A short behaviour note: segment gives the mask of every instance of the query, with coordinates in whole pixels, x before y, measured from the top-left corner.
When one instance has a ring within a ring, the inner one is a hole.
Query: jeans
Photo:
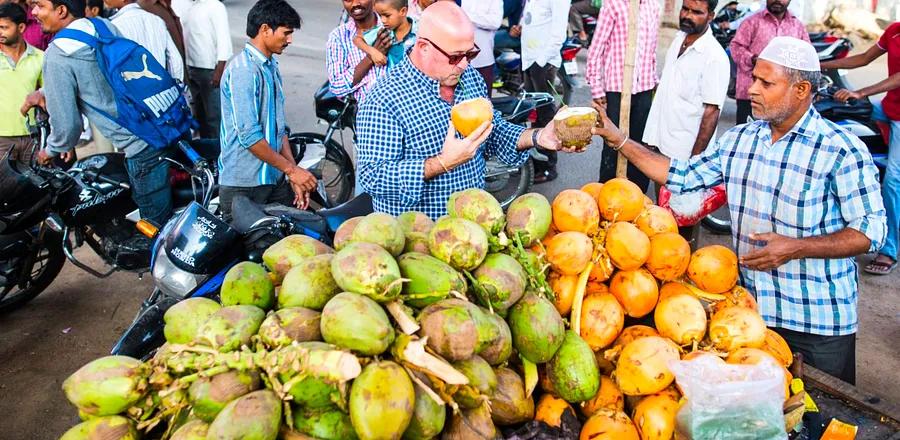
[[[497,30],[494,36],[494,46],[495,50],[504,49],[519,49],[521,46],[521,40],[517,37],[513,37],[509,35],[509,30],[505,28]]]
[[[219,205],[223,220],[230,223],[232,219],[232,203],[235,196],[240,195],[245,196],[255,203],[264,204],[276,203],[287,206],[293,206],[294,193],[286,177],[281,182],[275,185],[263,185],[251,187],[220,186],[219,191],[220,203]]]
[[[189,79],[188,84],[193,100],[193,105],[194,115],[200,124],[199,131],[200,138],[220,138],[219,130],[221,117],[220,100],[220,87],[214,87],[211,83],[215,70],[189,67]]]
[[[653,90],[632,94],[630,119],[629,138],[637,142],[642,142],[643,135],[652,102]],[[603,183],[616,177],[617,160],[618,154],[609,147],[602,152],[599,174],[599,182]],[[607,115],[614,124],[618,124],[620,114],[621,92],[606,92],[607,106]],[[643,192],[647,191],[650,181],[633,163],[629,162],[627,168],[627,178],[639,186]]]
[[[556,93],[552,88],[552,84],[557,74],[557,68],[549,63],[541,67],[537,64],[533,64],[524,71],[524,86],[526,91],[533,92]],[[546,163],[537,160],[534,165],[536,173],[540,173],[546,171],[555,169],[558,160],[556,151],[546,150],[538,147],[539,152],[549,158]],[[534,127],[538,128],[546,126],[553,118],[556,112],[556,106],[553,104],[544,106],[537,109],[537,117]]]
[[[132,188],[132,198],[138,206],[142,218],[150,220],[162,226],[168,219],[172,211],[172,195],[169,180],[169,162],[160,159],[170,153],[170,149],[156,149],[152,147],[148,147],[132,157],[126,159],[126,166]]]
[[[885,175],[882,184],[882,194],[887,217],[887,234],[884,245],[878,253],[890,257],[896,261],[898,257],[898,235],[900,235],[900,121],[894,120],[889,120],[883,111],[881,103],[873,104],[872,119],[890,123],[890,131],[888,159]]]

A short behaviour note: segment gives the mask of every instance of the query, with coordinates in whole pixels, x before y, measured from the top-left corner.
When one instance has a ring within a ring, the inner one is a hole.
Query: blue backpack
[[[114,35],[102,19],[89,18],[96,30],[96,37],[80,30],[64,29],[58,32],[54,38],[66,38],[82,42],[95,50],[99,68],[111,87],[116,101],[117,116],[115,117],[88,104],[92,109],[121,126],[153,147],[159,149],[168,147],[178,140],[190,135],[189,130],[196,125],[184,96],[182,88],[156,60],[148,50],[134,41]]]

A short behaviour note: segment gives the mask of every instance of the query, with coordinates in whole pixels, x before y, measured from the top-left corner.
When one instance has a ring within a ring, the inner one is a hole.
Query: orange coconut
[[[585,192],[591,195],[596,201],[598,199],[600,192],[601,187],[602,189],[603,184],[598,182],[589,182],[581,187],[580,190]]]
[[[597,200],[600,212],[604,219],[611,221],[622,221],[629,222],[633,220],[641,213],[644,208],[644,194],[638,186],[629,180],[622,178],[614,178],[604,183],[600,190]]]
[[[612,344],[624,327],[624,310],[617,300],[612,294],[607,294],[592,295],[585,297],[582,304],[581,319],[581,338],[595,351],[605,348]]]
[[[790,383],[793,377],[788,370],[782,366],[780,361],[774,356],[764,350],[753,348],[741,348],[731,353],[726,359],[726,362],[730,364],[749,365],[756,365],[765,360],[782,367],[784,371],[785,389],[785,398],[790,397]]]
[[[658,300],[658,287],[656,279],[645,269],[639,269],[628,271],[620,271],[615,274],[611,280],[609,288],[611,293],[617,298],[624,308],[627,315],[635,318],[639,318],[644,316],[651,312],[656,305]]]
[[[453,106],[451,110],[451,120],[455,128],[462,136],[466,137],[476,130],[480,125],[493,119],[493,108],[491,102],[485,98],[476,98],[461,102]]]
[[[540,399],[536,408],[534,420],[541,421],[553,427],[560,427],[561,423],[561,419],[564,412],[569,411],[574,415],[574,411],[568,402],[549,393],[545,393]]]
[[[666,209],[655,205],[651,205],[646,207],[638,217],[634,221],[635,225],[651,239],[654,235],[666,232],[678,233],[678,227],[675,217]]]
[[[601,409],[586,421],[582,428],[580,435],[579,440],[640,440],[639,435],[632,421],[624,412]]]
[[[689,294],[680,293],[668,296],[660,301],[654,310],[654,322],[660,335],[671,339],[678,345],[685,345],[701,341],[705,335],[707,326],[707,316],[702,304],[698,298]]]
[[[686,286],[682,283],[677,281],[673,281],[664,283],[660,288],[659,293],[659,299],[661,300],[666,297],[675,294],[682,293],[689,294],[693,295],[692,291]]]
[[[611,225],[608,230],[606,236],[605,248],[608,255],[613,264],[618,268],[624,270],[632,270],[642,267],[650,255],[651,248],[650,243],[650,239],[633,224],[625,222],[616,222]]]
[[[561,316],[566,316],[570,313],[577,288],[579,275],[564,275],[552,271],[548,277],[548,282],[554,293],[554,304]]]
[[[709,339],[718,350],[731,352],[743,347],[756,348],[762,347],[765,342],[766,334],[766,326],[761,316],[754,310],[738,306],[723,309],[713,314],[710,320],[708,329]]]
[[[687,268],[691,258],[691,251],[689,243],[682,236],[677,233],[669,232],[665,232],[654,235],[650,239],[650,253],[645,265],[649,272],[662,281],[671,281],[682,277]]]
[[[724,308],[734,306],[740,306],[752,309],[753,310],[758,310],[758,306],[756,301],[752,294],[746,289],[740,286],[736,286],[730,290],[724,293],[725,299],[716,302],[711,305],[710,313],[714,313]]]
[[[687,271],[689,277],[698,288],[710,293],[723,293],[732,289],[736,284],[738,277],[738,262],[737,257],[733,251],[721,245],[711,245],[699,249],[692,255]]]
[[[638,338],[648,336],[660,336],[656,329],[645,325],[632,325],[624,328],[613,344],[614,347],[624,346]]]
[[[595,199],[589,194],[583,191],[571,189],[567,189],[559,193],[554,199],[551,206],[552,210],[553,223],[560,232],[573,231],[589,234],[595,233],[599,229],[600,215]]]
[[[615,380],[622,392],[626,395],[648,395],[662,391],[674,381],[674,376],[668,366],[669,361],[680,360],[680,353],[677,346],[669,339],[658,336],[649,336],[636,339],[625,346],[619,357],[614,375]]]
[[[615,383],[608,375],[600,375],[600,386],[596,395],[592,398],[582,404],[581,411],[585,417],[590,417],[602,408],[617,411],[624,411],[624,396]]]
[[[676,415],[679,408],[679,396],[673,391],[668,389],[658,393],[644,397],[635,407],[632,414],[632,418],[642,440],[669,440],[673,438],[676,426]]]
[[[767,328],[764,343],[760,348],[775,357],[783,366],[788,367],[793,363],[793,353],[783,337],[771,329]]]
[[[561,232],[545,242],[546,252],[546,258],[553,270],[565,275],[576,275],[583,271],[590,261],[593,253],[593,244],[591,239],[583,233],[572,231]]]

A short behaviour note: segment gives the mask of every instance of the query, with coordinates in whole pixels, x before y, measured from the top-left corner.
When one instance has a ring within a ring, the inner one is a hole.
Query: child
[[[408,7],[407,0],[375,0],[374,9],[381,18],[381,26],[377,26],[354,39],[354,44],[368,54],[376,65],[387,65],[391,67],[402,61],[408,51],[416,42],[417,22],[407,17]],[[386,55],[382,53],[373,47],[375,41],[382,26],[386,29],[391,33],[393,43]]]
[[[99,17],[103,17],[104,7],[103,0],[88,0],[86,3],[85,16],[89,18]]]

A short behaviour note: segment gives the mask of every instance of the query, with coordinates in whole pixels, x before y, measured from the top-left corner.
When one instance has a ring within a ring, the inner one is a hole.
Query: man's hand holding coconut
[[[570,152],[582,151],[590,141],[590,132],[597,118],[592,109],[560,111],[563,117],[541,129],[529,129],[507,122],[491,107],[483,79],[469,63],[481,50],[474,44],[474,27],[462,9],[451,2],[438,2],[427,9],[421,17],[418,40],[407,58],[395,67],[391,74],[378,83],[361,107],[358,116],[358,179],[363,189],[372,196],[375,209],[395,215],[408,211],[421,211],[433,218],[446,214],[446,203],[452,192],[484,186],[486,156],[494,157],[511,166],[521,166],[528,158],[528,150],[535,147]],[[587,121],[582,125],[571,120]]]

